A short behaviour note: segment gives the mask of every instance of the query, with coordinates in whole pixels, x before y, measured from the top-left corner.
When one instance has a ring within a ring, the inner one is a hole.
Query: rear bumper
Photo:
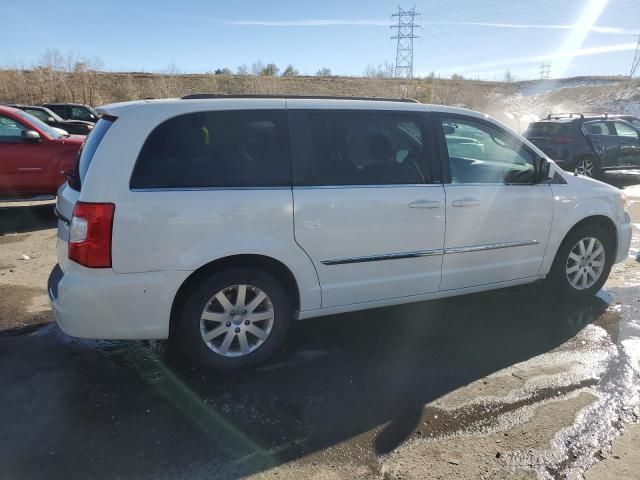
[[[110,269],[93,269],[85,268],[70,262],[69,267],[64,273],[58,264],[51,272],[48,283],[48,293],[56,321],[62,330],[67,334],[74,337],[96,339],[163,339],[168,337],[170,312],[175,294],[190,272],[153,272],[130,274],[116,274]]]

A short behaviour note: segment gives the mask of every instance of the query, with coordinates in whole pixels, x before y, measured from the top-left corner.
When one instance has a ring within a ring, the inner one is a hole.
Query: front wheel
[[[249,268],[238,268],[217,273],[197,284],[185,302],[177,330],[178,340],[188,355],[197,363],[207,368],[223,370],[232,370],[251,367],[262,363],[275,352],[280,345],[288,328],[292,312],[291,302],[281,284],[269,274]]]
[[[613,264],[614,250],[614,239],[602,227],[585,225],[571,232],[564,240],[556,255],[548,280],[555,292],[565,296],[574,297],[582,297],[591,296],[601,289],[607,279]]]

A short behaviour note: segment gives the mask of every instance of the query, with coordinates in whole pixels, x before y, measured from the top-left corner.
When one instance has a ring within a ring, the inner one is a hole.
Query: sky
[[[98,1],[76,0],[31,0],[26,3],[16,0],[0,0],[0,16],[3,20],[0,32],[0,67],[29,67],[37,64],[48,48],[82,57],[100,59],[105,70],[157,72],[171,70],[187,73],[209,72],[225,67],[234,71],[242,64],[249,66],[255,61],[272,62],[282,68],[291,63],[303,74],[313,74],[323,66],[340,75],[363,75],[367,66],[395,62],[396,44],[391,38],[391,14],[398,10],[398,1],[327,0],[308,2],[297,0],[181,0],[120,0]],[[421,13],[419,35],[414,44],[414,74],[424,76],[432,72],[443,77],[459,74],[469,78],[502,79],[507,69],[517,79],[539,78],[540,63],[550,62],[552,78],[583,75],[628,75],[640,29],[640,0],[412,0],[401,7],[408,9],[414,6]]]

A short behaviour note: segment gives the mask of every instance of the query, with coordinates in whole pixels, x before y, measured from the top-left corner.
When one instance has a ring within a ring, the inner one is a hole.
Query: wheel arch
[[[299,286],[291,270],[281,261],[269,256],[257,254],[237,254],[214,260],[200,267],[189,275],[180,286],[173,300],[171,309],[169,327],[169,337],[173,335],[178,321],[180,312],[187,298],[190,287],[201,279],[221,270],[233,268],[246,267],[257,269],[273,275],[283,286],[291,298],[292,304],[295,311],[300,311],[301,300]]]
[[[565,234],[554,255],[554,263],[559,251],[565,243],[567,239],[574,231],[587,225],[600,227],[609,234],[614,248],[614,258],[616,258],[617,252],[617,229],[616,225],[612,219],[605,215],[590,215],[580,220],[571,227]]]

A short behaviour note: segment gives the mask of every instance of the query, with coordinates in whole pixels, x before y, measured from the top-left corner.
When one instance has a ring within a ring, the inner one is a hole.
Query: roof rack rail
[[[410,98],[391,98],[377,97],[355,96],[334,96],[312,95],[287,95],[265,94],[229,94],[207,93],[197,93],[186,95],[181,97],[181,99],[232,99],[253,98],[257,99],[262,98],[287,99],[315,99],[328,100],[332,99],[343,100],[356,100],[379,101],[385,101],[411,103],[420,103],[418,100]]]
[[[584,114],[593,115],[601,117],[604,117],[605,119],[609,117],[609,113],[607,112],[583,112]]]
[[[552,118],[556,118],[556,119],[560,118],[564,116],[568,116],[568,118],[573,118],[574,116],[582,118],[584,118],[584,114],[582,113],[572,112],[574,113],[551,113],[547,116],[547,120],[551,120]]]

